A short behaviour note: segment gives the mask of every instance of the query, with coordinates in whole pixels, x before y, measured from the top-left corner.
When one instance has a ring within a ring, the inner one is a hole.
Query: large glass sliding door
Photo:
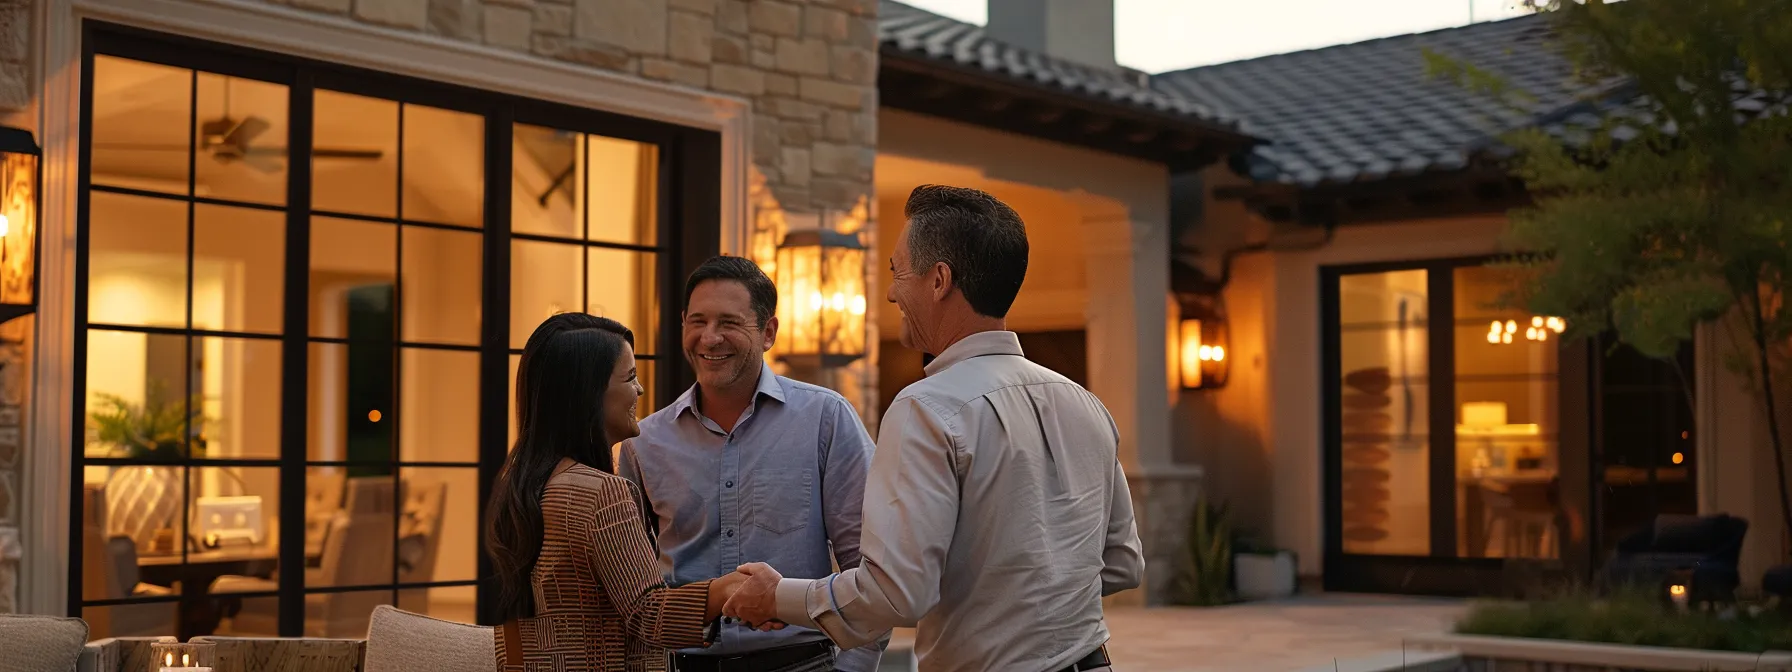
[[[1486,594],[1523,588],[1513,583],[1562,574],[1564,549],[1584,549],[1585,486],[1587,445],[1579,442],[1564,454],[1560,373],[1562,320],[1503,307],[1501,297],[1517,287],[1512,271],[1471,259],[1324,269],[1325,336],[1327,536],[1326,583],[1331,589],[1454,594]],[[1564,471],[1564,460],[1582,467]]]
[[[85,44],[82,199],[78,228],[75,431],[86,438],[76,460],[70,603],[103,636],[200,634],[362,636],[372,607],[383,604],[472,623],[488,569],[479,545],[483,503],[514,434],[512,394],[516,356],[530,331],[554,311],[581,310],[616,318],[636,330],[649,413],[689,384],[665,323],[681,309],[676,279],[717,247],[719,144],[711,133],[90,23]]]

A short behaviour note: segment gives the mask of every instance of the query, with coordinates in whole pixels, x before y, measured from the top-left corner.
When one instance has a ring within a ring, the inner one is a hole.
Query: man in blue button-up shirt
[[[618,472],[641,487],[657,526],[661,568],[671,585],[721,577],[747,562],[767,562],[785,577],[820,578],[859,564],[861,505],[873,444],[853,407],[834,391],[775,375],[763,359],[777,337],[776,286],[754,263],[741,257],[714,257],[694,271],[687,282],[681,346],[699,381],[674,403],[640,422],[640,436],[623,444]],[[831,642],[819,631],[797,627],[765,632],[730,623],[713,646],[673,654],[672,667],[691,672],[718,670],[803,672],[834,669],[850,672],[874,672],[887,639],[834,656]]]

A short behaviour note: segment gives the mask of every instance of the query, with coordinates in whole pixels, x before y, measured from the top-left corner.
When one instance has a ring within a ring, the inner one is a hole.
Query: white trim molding
[[[39,3],[35,29],[38,136],[44,150],[42,285],[34,363],[32,426],[24,492],[30,505],[24,508],[25,555],[21,580],[21,610],[32,613],[66,614],[68,568],[69,514],[74,416],[71,396],[75,221],[77,202],[82,20],[94,19],[205,40],[714,131],[721,135],[721,252],[745,256],[750,240],[748,177],[750,169],[751,105],[745,99],[612,73],[440,37],[361,24],[346,17],[314,13],[248,0],[45,0]]]

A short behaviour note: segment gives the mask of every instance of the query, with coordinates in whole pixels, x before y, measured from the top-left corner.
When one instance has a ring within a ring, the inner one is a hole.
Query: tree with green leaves
[[[1601,123],[1564,134],[1531,127],[1504,135],[1514,174],[1525,183],[1532,205],[1510,212],[1507,242],[1526,280],[1512,298],[1535,313],[1566,317],[1572,335],[1587,336],[1610,331],[1641,354],[1671,362],[1700,324],[1716,322],[1731,336],[1726,362],[1747,377],[1768,423],[1784,526],[1792,533],[1792,495],[1788,495],[1785,446],[1778,406],[1785,398],[1792,355],[1792,312],[1783,305],[1792,287],[1792,120],[1792,0],[1630,0],[1623,2],[1538,0],[1534,8],[1549,14],[1557,47],[1586,82],[1618,82],[1617,86],[1592,87],[1601,97],[1586,103],[1600,114]],[[1439,55],[1426,55],[1433,72],[1511,102],[1527,95],[1507,87],[1499,76]]]

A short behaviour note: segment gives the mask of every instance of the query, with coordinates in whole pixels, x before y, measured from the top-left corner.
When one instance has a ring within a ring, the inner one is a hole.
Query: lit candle
[[[160,667],[160,672],[212,672],[212,667],[199,667],[191,665],[191,658],[189,654],[185,653],[181,653],[181,665],[177,667],[174,664],[174,655],[171,651],[164,655],[164,666]]]
[[[1677,609],[1683,612],[1688,610],[1688,591],[1686,586],[1681,584],[1673,584],[1668,587],[1670,599]]]

